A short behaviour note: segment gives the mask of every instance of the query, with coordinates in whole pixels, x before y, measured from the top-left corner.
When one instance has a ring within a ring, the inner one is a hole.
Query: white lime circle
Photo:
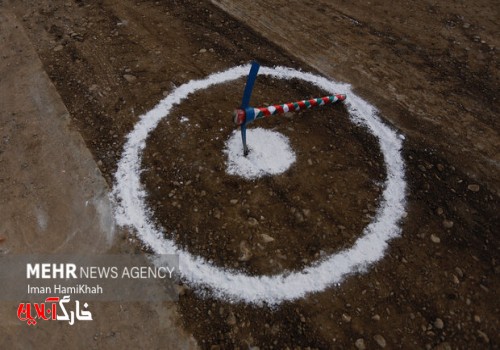
[[[301,298],[310,293],[321,291],[328,287],[339,283],[349,274],[365,271],[369,266],[382,258],[390,240],[399,236],[401,232],[400,221],[405,211],[405,199],[406,183],[404,173],[404,163],[401,155],[402,141],[395,131],[381,121],[375,108],[355,94],[349,84],[343,84],[312,74],[284,67],[261,67],[259,74],[281,79],[300,79],[317,86],[329,94],[340,93],[347,94],[346,108],[353,123],[363,126],[377,138],[384,158],[387,175],[384,185],[379,208],[373,221],[365,227],[362,234],[351,247],[326,257],[300,271],[283,273],[270,276],[250,276],[241,272],[216,266],[202,257],[195,256],[177,246],[173,240],[164,238],[163,229],[155,226],[152,211],[147,207],[145,199],[147,194],[140,180],[142,154],[149,134],[163,118],[167,118],[173,107],[179,104],[191,94],[214,85],[233,81],[248,74],[250,65],[233,67],[225,71],[213,74],[201,80],[193,80],[175,89],[150,111],[143,115],[128,136],[115,176],[113,195],[117,224],[135,229],[139,238],[157,254],[178,254],[180,272],[183,279],[192,286],[209,287],[215,296],[225,300],[258,303],[278,304],[284,301]]]
[[[248,146],[250,150],[248,155],[244,156],[243,151],[241,135],[239,131],[235,130],[227,141],[224,152],[227,156],[227,167],[226,172],[231,175],[236,175],[248,179],[253,179],[264,176],[280,174],[284,172],[295,162],[296,158],[295,154],[290,146],[288,138],[284,135],[275,131],[259,128],[247,129]]]

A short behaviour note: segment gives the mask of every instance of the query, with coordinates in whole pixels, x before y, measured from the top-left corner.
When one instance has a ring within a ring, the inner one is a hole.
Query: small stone
[[[366,348],[365,343],[363,338],[360,338],[355,341],[355,347],[359,350],[365,350]]]
[[[481,319],[479,315],[474,315],[474,317],[473,317],[475,322],[480,323],[481,321]]]
[[[137,79],[137,77],[131,74],[124,74],[123,77],[127,82],[132,83],[136,81]]]
[[[303,209],[302,211],[305,217],[309,217],[311,213],[311,210],[309,209]]]
[[[451,229],[453,227],[454,223],[453,221],[449,220],[445,220],[447,219],[443,220],[442,224],[445,229]]]
[[[430,238],[432,242],[437,244],[440,243],[440,238],[437,236],[433,234],[431,234]]]
[[[97,163],[98,166],[101,167],[103,166],[103,164],[102,160],[98,160]]]
[[[439,162],[436,166],[436,168],[439,169],[437,170],[441,172],[444,171],[445,167],[441,164]]]
[[[238,203],[238,199],[231,199],[230,202],[230,204],[234,205]]]
[[[480,186],[477,184],[472,184],[468,185],[467,189],[473,192],[478,192],[480,190]]]
[[[434,322],[434,327],[438,329],[443,329],[444,325],[444,323],[442,319],[438,318],[436,318],[436,320]]]
[[[460,278],[463,278],[464,275],[462,270],[458,267],[457,268],[456,266],[455,271]]]
[[[227,317],[226,322],[228,325],[232,326],[236,325],[236,323],[237,321],[235,316],[233,312],[230,312],[229,316]]]
[[[199,53],[206,53],[207,51],[207,49],[203,48],[199,50]]]
[[[453,281],[455,284],[459,284],[460,282],[460,281],[456,275],[454,274],[452,275]]]
[[[302,223],[304,221],[304,217],[301,213],[297,212],[295,214],[296,220],[300,223]]]
[[[266,234],[261,234],[260,236],[263,242],[265,243],[269,243],[274,241],[276,240],[272,237]]]
[[[484,342],[488,343],[490,342],[489,338],[486,333],[485,333],[480,330],[477,331],[477,332],[479,336]]]
[[[376,334],[373,338],[381,348],[385,348],[387,344],[386,345],[386,341],[382,335]]]
[[[250,260],[253,254],[252,253],[246,241],[241,241],[239,246],[241,254],[238,260],[241,261],[246,261]]]
[[[464,23],[463,26],[464,29],[466,29],[470,28],[471,25],[468,23]]]
[[[309,165],[313,165],[313,161],[311,159],[307,159],[309,160],[307,161]]]
[[[436,214],[438,215],[442,215],[444,211],[443,212],[443,208],[439,207],[436,209]]]
[[[219,350],[221,349],[220,345],[212,345],[210,348],[210,350]]]
[[[345,322],[350,322],[351,320],[351,316],[350,316],[346,314],[342,314],[342,320]]]
[[[58,45],[54,47],[53,51],[58,52],[56,51],[61,51],[63,49],[63,45]]]
[[[190,290],[190,289],[187,285],[181,284],[183,285],[175,285],[175,288],[179,296],[183,296],[187,294]]]
[[[377,314],[373,316],[372,319],[372,320],[376,321],[380,321],[380,316]]]
[[[258,220],[252,217],[251,216],[248,220],[248,224],[251,226],[255,226],[259,224]]]
[[[221,212],[217,209],[216,208],[213,212],[213,216],[217,219],[220,219],[221,217]]]

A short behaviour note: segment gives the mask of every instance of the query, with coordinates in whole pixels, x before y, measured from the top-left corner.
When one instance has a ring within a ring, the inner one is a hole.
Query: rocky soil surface
[[[26,1],[1,2],[17,15],[71,115],[71,125],[79,131],[110,187],[126,136],[140,117],[178,85],[256,59],[264,65],[283,65],[310,71],[351,83],[358,93],[379,108],[382,119],[407,135],[404,145],[408,200],[401,238],[392,241],[385,258],[365,273],[348,277],[343,283],[296,302],[286,302],[274,308],[228,302],[203,295],[187,286],[182,287],[179,306],[183,327],[195,337],[200,347],[208,349],[283,349],[376,348],[479,349],[499,347],[499,249],[498,144],[498,37],[494,1],[481,1],[473,6],[446,0],[440,6],[427,3],[395,5],[381,1],[359,6],[341,1],[298,2],[270,1],[215,1],[157,1]],[[282,176],[248,182],[225,174],[223,144],[232,131],[231,110],[238,106],[244,80],[198,92],[184,102],[152,133],[145,151],[142,179],[157,221],[187,250],[213,260],[216,264],[255,274],[271,274],[287,269],[299,269],[321,257],[351,244],[359,235],[376,209],[385,170],[376,141],[363,129],[351,124],[342,105],[264,121],[258,125],[287,134],[298,157],[296,166]],[[305,83],[258,79],[254,97],[256,105],[313,97],[322,92]]]

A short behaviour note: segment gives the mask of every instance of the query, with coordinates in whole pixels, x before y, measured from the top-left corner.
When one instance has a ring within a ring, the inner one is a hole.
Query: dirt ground
[[[69,254],[90,257],[101,254],[130,254],[140,250],[128,243],[123,232],[116,227],[109,197],[109,188],[80,134],[70,125],[70,115],[56,89],[51,83],[36,52],[16,16],[5,7],[0,7],[0,228],[0,252],[2,256],[22,254]],[[10,297],[3,294],[0,303],[0,349],[67,348],[72,349],[141,347],[158,348],[170,343],[173,348],[196,349],[196,341],[186,332],[181,329],[177,304],[172,301],[138,302],[103,302],[89,301],[94,320],[74,327],[58,322],[47,322],[31,327],[17,319],[17,308],[20,302],[27,302],[28,295],[18,295],[12,300],[13,293],[8,293]],[[2,265],[2,286],[10,290],[12,281],[3,279],[10,272]],[[134,335],[139,332],[144,336],[140,340]],[[157,290],[165,291],[160,285]]]
[[[402,237],[392,241],[386,257],[365,274],[349,276],[342,284],[296,302],[287,302],[275,308],[226,302],[201,295],[188,288],[183,291],[178,306],[184,330],[194,336],[199,346],[206,349],[365,348],[494,349],[499,347],[499,187],[498,60],[498,10],[494,1],[481,1],[473,5],[447,0],[438,5],[426,2],[393,3],[374,1],[362,5],[341,1],[213,1],[141,1],[32,1],[0,1],[0,6],[16,13],[70,114],[72,126],[79,131],[110,188],[125,139],[142,113],[148,111],[177,85],[256,59],[264,65],[284,65],[317,73],[353,84],[355,91],[375,105],[386,122],[405,133],[404,155],[409,190]],[[287,269],[299,269],[321,256],[351,244],[370,220],[378,201],[385,170],[376,141],[364,130],[349,123],[343,105],[263,121],[258,126],[277,130],[288,136],[297,155],[296,165],[285,175],[248,182],[226,175],[222,145],[233,129],[229,114],[239,104],[243,80],[195,93],[152,133],[145,151],[143,181],[150,194],[148,200],[157,220],[189,251],[213,260],[218,265],[239,269],[250,274],[271,274]],[[284,82],[258,78],[253,100],[257,104],[275,103],[316,96],[322,92],[299,81]],[[268,244],[258,240],[263,232],[276,239]],[[152,337],[137,331],[137,341]],[[252,253],[242,258],[242,246]]]

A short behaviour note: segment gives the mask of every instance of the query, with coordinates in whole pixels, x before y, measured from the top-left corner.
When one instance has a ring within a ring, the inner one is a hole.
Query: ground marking
[[[406,184],[404,172],[404,162],[401,155],[402,141],[396,132],[381,121],[375,108],[355,94],[349,84],[343,84],[312,74],[284,67],[262,67],[259,74],[272,76],[279,79],[291,79],[295,78],[309,82],[329,93],[344,93],[348,95],[345,104],[352,122],[365,127],[377,138],[384,158],[387,174],[379,208],[373,221],[366,226],[362,234],[351,247],[324,258],[300,271],[269,276],[250,276],[241,272],[216,266],[204,259],[179,248],[174,241],[165,239],[161,228],[155,227],[152,218],[154,214],[146,205],[145,199],[147,194],[140,180],[142,153],[146,146],[146,140],[150,132],[154,130],[163,118],[167,118],[173,107],[179,104],[191,94],[218,84],[229,82],[248,75],[249,65],[233,67],[225,71],[213,74],[201,80],[193,80],[178,87],[150,111],[143,115],[127,138],[122,156],[118,164],[113,191],[113,198],[115,205],[115,216],[118,224],[134,228],[142,242],[147,245],[157,254],[178,254],[182,279],[192,286],[207,287],[211,289],[214,296],[225,300],[276,305],[286,300],[293,300],[304,297],[309,293],[318,292],[339,283],[349,274],[366,271],[369,266],[382,258],[390,240],[400,235],[401,231],[400,222],[405,212],[405,198]]]

